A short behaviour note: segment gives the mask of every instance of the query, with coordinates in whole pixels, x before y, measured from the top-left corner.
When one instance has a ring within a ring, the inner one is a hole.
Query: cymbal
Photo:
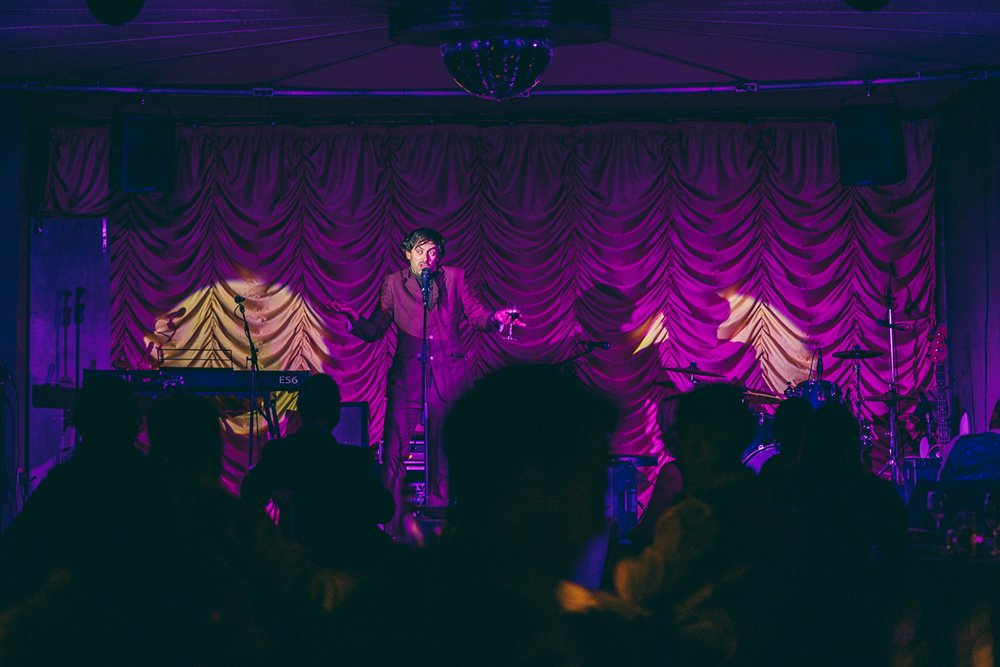
[[[661,370],[668,372],[682,373],[688,375],[692,375],[708,377],[716,377],[718,378],[725,377],[721,374],[704,370],[698,368],[696,364],[692,363],[687,367],[668,367]]]
[[[746,390],[743,394],[745,401],[749,404],[763,405],[768,404],[776,404],[780,403],[784,400],[784,396],[770,393],[753,390]]]
[[[919,397],[908,394],[901,394],[894,392],[886,392],[888,393],[872,396],[864,396],[862,400],[869,401],[887,403],[917,401]]]
[[[906,332],[912,330],[913,325],[903,322],[895,322],[891,323],[883,319],[876,319],[874,323],[880,327],[903,331]]]
[[[883,352],[857,349],[844,351],[833,353],[833,357],[840,359],[868,359],[878,357],[883,355]]]

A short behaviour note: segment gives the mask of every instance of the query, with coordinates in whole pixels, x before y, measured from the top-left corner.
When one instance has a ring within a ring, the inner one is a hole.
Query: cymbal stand
[[[898,485],[903,483],[903,478],[899,453],[899,446],[897,430],[898,412],[898,400],[891,400],[887,402],[889,410],[889,458],[877,475],[881,476],[888,472],[891,481]],[[895,334],[896,326],[894,316],[894,309],[895,301],[890,280],[885,292],[886,310],[886,321],[888,325],[890,361],[890,383],[889,392],[890,396],[896,396],[898,392],[898,365]]]
[[[873,434],[870,420],[865,413],[865,402],[861,382],[861,363],[860,346],[856,343],[853,349],[855,353],[854,360],[855,390],[854,408],[859,427],[859,432],[861,446],[860,455],[863,462],[868,459],[873,445]]]

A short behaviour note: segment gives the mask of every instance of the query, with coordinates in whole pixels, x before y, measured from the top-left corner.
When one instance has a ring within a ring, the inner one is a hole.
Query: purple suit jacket
[[[487,331],[498,331],[493,311],[484,307],[468,288],[464,270],[444,265],[438,270],[432,283],[427,325],[429,354],[428,369],[430,379],[428,400],[455,401],[469,388],[471,381],[459,332],[460,321],[465,317],[474,328]],[[369,318],[359,318],[351,332],[363,340],[371,342],[383,337],[393,322],[397,325],[397,345],[388,377],[387,394],[390,398],[403,398],[420,401],[422,315],[423,305],[419,279],[407,268],[387,275],[382,285],[378,306]]]

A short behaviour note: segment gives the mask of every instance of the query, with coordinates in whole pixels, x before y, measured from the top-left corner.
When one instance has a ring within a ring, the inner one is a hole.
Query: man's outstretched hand
[[[345,316],[348,320],[351,327],[358,321],[359,317],[358,312],[348,305],[336,299],[327,300],[323,305],[323,309],[327,312]]]

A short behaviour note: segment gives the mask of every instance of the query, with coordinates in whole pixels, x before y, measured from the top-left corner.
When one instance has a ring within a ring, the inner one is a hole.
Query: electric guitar
[[[934,415],[935,426],[933,436],[933,446],[930,451],[937,457],[942,457],[946,452],[951,439],[949,416],[949,410],[946,361],[947,357],[946,337],[947,333],[944,325],[938,325],[934,328],[931,340],[930,358],[934,366],[936,397]]]

